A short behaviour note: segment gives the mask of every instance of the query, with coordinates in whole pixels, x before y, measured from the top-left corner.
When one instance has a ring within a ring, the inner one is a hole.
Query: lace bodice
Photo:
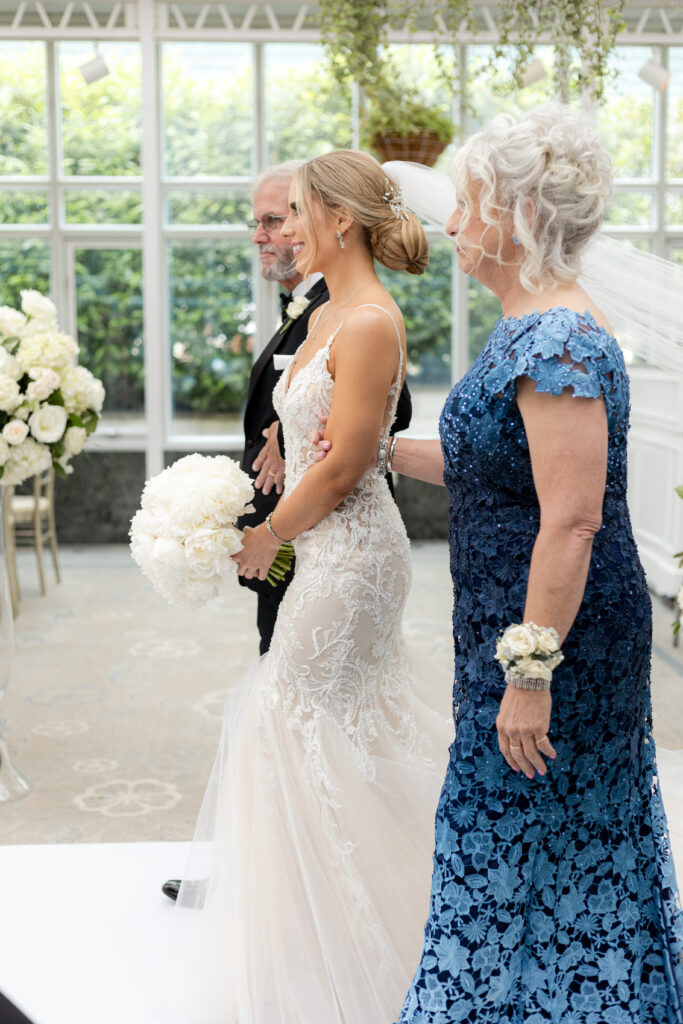
[[[383,474],[370,467],[353,490],[328,516],[293,540],[298,562],[294,579],[284,599],[278,622],[282,629],[272,649],[273,677],[270,698],[283,703],[293,723],[311,731],[311,754],[315,756],[316,717],[330,714],[343,728],[354,746],[359,765],[373,772],[372,752],[378,738],[385,730],[401,737],[407,750],[418,756],[419,739],[412,716],[397,713],[398,698],[412,687],[412,676],[405,658],[400,630],[403,607],[410,584],[409,544],[402,521]],[[329,414],[335,386],[327,366],[332,346],[341,328],[339,324],[319,351],[292,377],[293,360],[276,387],[273,401],[283,426],[286,460],[285,495],[291,493],[315,458],[309,436],[320,427],[320,414]],[[387,435],[394,418],[402,378],[403,357],[399,327],[391,316],[396,332],[399,357],[396,376],[388,395],[384,431]],[[324,771],[317,765],[318,783],[324,789]]]
[[[285,494],[290,493],[300,480],[306,469],[315,462],[315,454],[309,439],[311,434],[320,428],[320,416],[329,414],[334,387],[334,382],[327,367],[332,346],[344,323],[343,319],[329,335],[325,345],[318,350],[310,361],[293,376],[293,370],[297,364],[297,356],[293,358],[277,385],[273,396],[274,406],[280,418],[285,439],[286,467],[286,479]],[[404,358],[400,332],[396,321],[384,307],[374,303],[367,303],[355,308],[375,308],[381,310],[392,320],[398,343],[398,367],[396,377],[389,390],[387,398],[387,412],[382,436],[387,437],[393,423],[402,382]],[[359,483],[358,488],[372,484],[378,475],[372,468]],[[311,325],[312,330],[323,311],[321,311]]]

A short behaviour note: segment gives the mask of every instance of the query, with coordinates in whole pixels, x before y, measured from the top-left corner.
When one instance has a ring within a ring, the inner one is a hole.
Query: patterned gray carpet
[[[57,587],[48,568],[49,594],[40,598],[32,553],[20,552],[22,607],[16,622],[15,662],[11,684],[0,708],[2,725],[13,759],[32,784],[32,793],[20,802],[0,807],[0,831],[2,843],[101,842],[178,840],[190,838],[216,746],[225,692],[239,680],[257,651],[254,596],[230,580],[223,595],[204,610],[188,611],[172,608],[158,598],[132,562],[126,547],[86,547],[61,551],[63,582]],[[423,661],[431,656],[445,687],[450,687],[452,651],[450,632],[451,596],[447,547],[441,542],[414,544],[414,581],[405,621],[405,634]],[[653,670],[656,738],[663,747],[683,749],[683,647],[673,649],[670,637],[671,610],[661,602],[656,602],[656,643]]]
[[[49,593],[40,598],[32,553],[19,552],[22,605],[16,624],[14,668],[10,685],[0,707],[2,727],[13,760],[32,784],[32,793],[20,802],[0,807],[0,831],[3,843],[98,842],[190,839],[217,742],[225,694],[241,677],[258,650],[254,595],[230,579],[223,595],[206,608],[192,611],[173,608],[157,596],[132,561],[126,546],[61,550],[62,584],[56,585],[48,568]],[[450,686],[451,646],[449,632],[451,593],[446,546],[438,544],[415,545],[416,573],[405,630],[422,655],[431,654],[440,665],[444,686]]]

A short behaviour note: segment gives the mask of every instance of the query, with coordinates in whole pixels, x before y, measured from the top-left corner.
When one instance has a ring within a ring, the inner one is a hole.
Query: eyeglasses
[[[253,218],[246,221],[247,225],[251,231],[255,231],[259,225],[268,233],[272,233],[280,229],[279,221],[283,221],[287,219],[287,215],[275,215],[268,213],[259,219]]]

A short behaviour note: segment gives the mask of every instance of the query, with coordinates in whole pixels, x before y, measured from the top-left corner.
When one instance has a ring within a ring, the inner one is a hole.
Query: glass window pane
[[[95,57],[93,44],[86,42],[69,42],[58,44],[61,90],[63,168],[66,175],[139,175],[141,171],[141,66],[140,49],[137,44],[120,42],[101,44],[98,51],[109,69],[109,74],[87,85],[78,67]]]
[[[535,48],[533,58],[540,61],[546,69],[547,75],[523,89],[511,88],[512,72],[512,62],[504,58],[496,59],[497,74],[493,77],[487,66],[493,55],[492,46],[472,45],[467,48],[467,81],[468,97],[472,102],[474,113],[468,117],[468,134],[478,130],[498,113],[520,114],[552,98],[554,94],[552,71],[553,65],[553,51],[551,47],[541,46]]]
[[[667,176],[673,178],[683,178],[683,47],[670,47],[669,52],[669,67],[671,75],[667,89]]]
[[[142,203],[140,193],[136,191],[120,190],[67,190],[65,196],[66,222],[72,224],[140,224],[142,220]]]
[[[605,225],[626,225],[644,227],[652,226],[653,198],[651,194],[634,191],[623,192],[619,191],[614,194],[612,201],[605,215],[604,221]]]
[[[246,43],[167,43],[162,48],[162,67],[166,174],[174,176],[208,175],[213,176],[252,176],[254,122],[255,118],[252,79],[252,47]]]
[[[144,407],[144,374],[142,296],[142,250],[117,248],[105,249],[79,248],[75,255],[77,310],[77,339],[81,350],[79,361],[103,381],[107,392],[104,409],[107,419],[115,412],[115,418],[138,418]]]
[[[473,278],[468,278],[468,320],[469,360],[470,366],[483,349],[501,312],[500,302],[492,292]]]
[[[679,226],[683,225],[683,193],[679,192],[675,193],[667,193],[665,199],[665,226]]]
[[[12,190],[0,191],[0,224],[15,225],[27,223],[47,224],[49,220],[49,206],[47,193],[34,191],[24,192]]]
[[[253,338],[255,327],[252,289],[253,267],[253,246],[247,242],[192,242],[170,242],[169,249],[170,280],[169,285],[172,358],[173,430],[179,433],[209,433],[242,432],[240,411],[245,398],[252,364]]]
[[[0,66],[2,70],[2,79],[0,83],[0,137],[2,141],[0,148],[0,175],[46,175],[47,169],[46,87],[45,54],[45,44],[38,42],[0,41]]]
[[[683,240],[671,245],[669,251],[669,258],[674,262],[680,265],[683,265]]]
[[[35,289],[45,294],[49,294],[50,286],[50,245],[48,240],[32,240],[0,239],[0,304],[20,308],[21,297],[20,293],[22,289]]]
[[[331,150],[351,147],[351,102],[350,87],[339,85],[329,72],[322,48],[313,44],[277,44],[265,45],[266,120],[268,163],[273,164],[292,159],[308,159]]]
[[[252,215],[251,201],[247,195],[236,196],[232,194],[206,189],[202,191],[170,191],[167,195],[167,220],[169,224],[200,225],[219,225],[224,224],[245,226],[247,221]]]
[[[451,292],[453,245],[446,240],[430,238],[430,255],[429,266],[425,274],[419,276],[393,272],[377,263],[377,268],[380,279],[398,304],[405,319],[408,361],[406,377],[413,399],[413,417],[410,429],[416,432],[436,434],[438,427],[438,419],[445,397],[451,386]]]
[[[654,99],[655,91],[638,77],[638,71],[645,61],[652,56],[652,51],[645,47],[617,47],[611,58],[611,64],[617,72],[617,76],[607,82],[604,97],[598,112],[598,121],[603,139],[613,160],[615,178],[627,178],[649,177],[653,172]]]

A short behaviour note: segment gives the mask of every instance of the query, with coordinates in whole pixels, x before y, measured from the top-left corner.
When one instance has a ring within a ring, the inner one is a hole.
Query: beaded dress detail
[[[456,733],[437,814],[433,883],[422,957],[400,1017],[400,1024],[676,1024],[683,1022],[683,923],[655,760],[650,701],[651,605],[632,533],[626,502],[626,465],[629,406],[628,380],[617,342],[589,316],[559,308],[519,320],[500,318],[482,354],[448,397],[440,421],[446,483],[451,497],[450,548],[454,595]],[[528,779],[508,768],[498,749],[495,722],[505,683],[494,654],[496,637],[507,624],[522,621],[531,552],[540,522],[525,431],[516,403],[516,379],[531,377],[541,392],[605,399],[609,433],[607,478],[602,526],[595,538],[583,603],[563,647],[565,659],[553,674],[550,738],[558,755],[543,778]]]
[[[201,902],[199,951],[193,973],[195,1019],[231,1024],[387,1024],[397,1016],[419,954],[425,907],[428,900],[434,820],[452,726],[450,684],[446,678],[429,680],[441,708],[435,709],[417,684],[401,634],[401,617],[410,582],[410,552],[406,532],[384,476],[370,468],[338,508],[295,539],[296,571],[280,608],[271,647],[231,693],[227,701],[221,743],[198,825],[196,851],[205,858],[190,866],[186,878],[209,878],[198,902],[190,886],[182,886],[180,905]],[[287,495],[296,487],[315,458],[309,438],[333,403],[334,385],[327,363],[341,324],[309,362],[300,367],[294,358],[273,393],[285,436]],[[400,334],[394,321],[399,347],[397,376],[387,396],[384,433],[392,424],[401,383],[403,360]]]

